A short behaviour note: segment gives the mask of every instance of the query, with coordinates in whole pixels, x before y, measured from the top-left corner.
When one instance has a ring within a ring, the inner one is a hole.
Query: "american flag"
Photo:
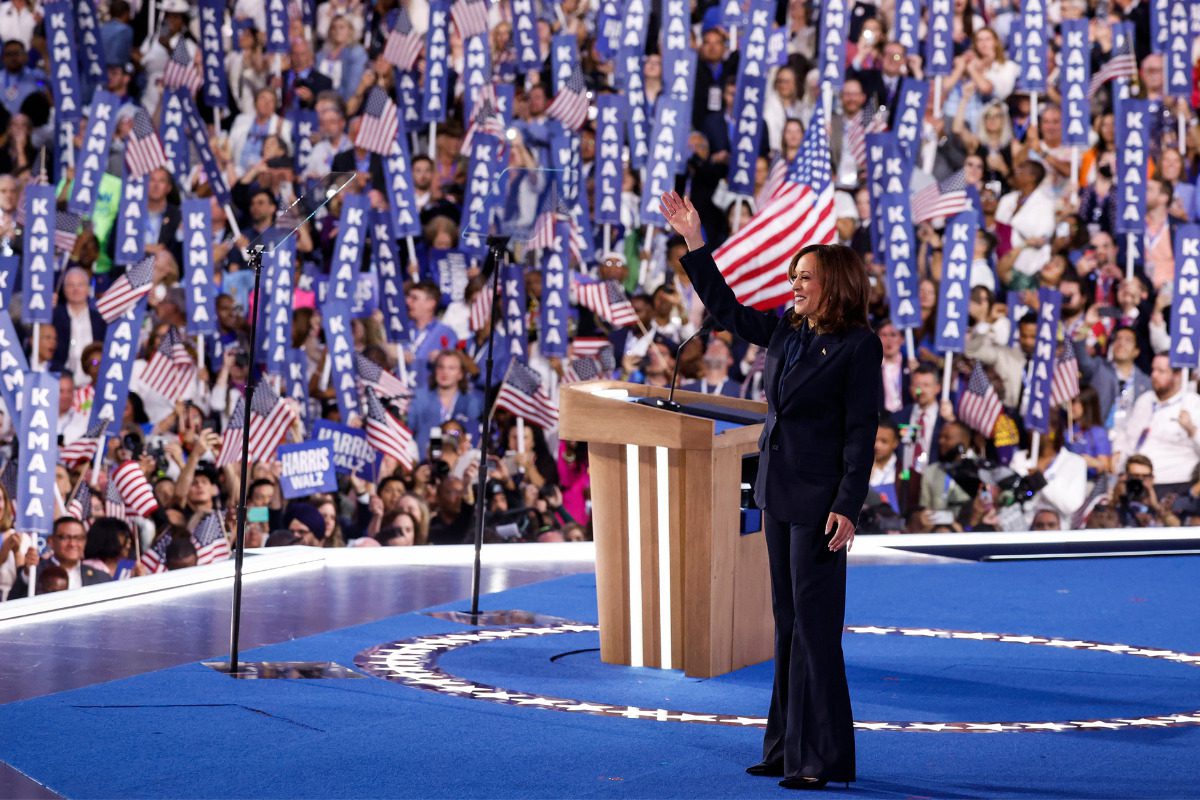
[[[968,193],[964,170],[961,169],[939,182],[930,183],[911,197],[913,224],[951,216],[970,209],[971,203]]]
[[[101,419],[88,428],[84,435],[80,438],[59,448],[59,460],[69,467],[91,460],[94,456],[100,439],[108,425],[108,419]]]
[[[243,430],[245,418],[245,395],[238,398],[222,435],[222,441],[219,454],[215,464],[218,468],[239,462],[244,439]]]
[[[1137,74],[1137,66],[1133,50],[1131,30],[1122,23],[1112,25],[1112,31],[1114,42],[1109,58],[1092,76],[1088,91],[1089,98],[1094,97],[1106,82],[1115,79],[1133,79]]]
[[[1073,348],[1067,343],[1057,355],[1052,379],[1051,396],[1051,406],[1058,407],[1075,399],[1080,393],[1079,371]]]
[[[148,114],[144,109],[139,108],[134,115],[132,128],[127,139],[125,161],[129,178],[137,179],[143,177],[155,169],[167,166],[167,159],[160,140]]]
[[[582,276],[577,276],[575,282],[575,291],[578,304],[590,310],[608,323],[616,327],[622,327],[637,324],[638,317],[620,284],[614,280],[598,281]]]
[[[992,435],[997,421],[1003,412],[1003,406],[996,393],[981,364],[976,363],[964,391],[959,399],[957,413],[961,421],[974,430],[988,437]]]
[[[564,368],[562,380],[564,384],[600,379],[608,377],[608,373],[602,370],[600,363],[592,358],[576,358],[570,360]]]
[[[477,331],[485,329],[490,317],[493,295],[491,283],[485,282],[478,290],[471,301],[469,309],[469,326],[471,331]]]
[[[2,485],[10,503],[15,505],[18,492],[18,472],[19,468],[17,459],[8,459],[0,473],[0,485]]]
[[[276,448],[283,440],[295,419],[295,415],[289,403],[281,398],[264,376],[254,389],[251,404],[249,454],[249,460],[251,464],[270,460]],[[246,408],[244,395],[235,406],[223,435],[221,450],[215,466],[220,467],[240,462],[243,443],[243,427]]]
[[[188,90],[193,94],[203,86],[203,77],[188,46],[186,37],[180,35],[172,51],[162,75],[162,81],[164,89],[169,90],[183,88]]]
[[[78,214],[60,209],[56,214],[54,240],[55,238],[55,249],[60,252],[70,253],[74,250],[78,235],[79,228],[82,224],[82,217]]]
[[[95,392],[95,386],[92,384],[77,388],[74,393],[72,408],[77,412],[88,413],[93,405]]]
[[[195,382],[197,373],[196,365],[187,349],[184,337],[173,325],[167,330],[141,376],[141,380],[151,389],[173,402],[179,402]]]
[[[574,355],[578,357],[586,357],[599,358],[601,353],[607,348],[611,351],[612,345],[608,339],[597,337],[580,337],[575,339],[571,343],[571,350]]]
[[[115,483],[110,476],[105,492],[104,500],[105,516],[118,519],[124,522],[128,520],[125,503]]]
[[[787,265],[798,250],[809,244],[832,244],[836,237],[832,170],[827,128],[819,106],[781,188],[764,208],[714,252],[713,256],[723,276],[740,303],[762,309],[773,308],[791,300],[792,290],[786,276]]]
[[[167,571],[166,562],[166,554],[172,540],[171,534],[164,532],[154,543],[151,547],[146,549],[143,553],[140,562],[144,569],[153,574]]]
[[[450,10],[452,18],[463,40],[486,33],[488,29],[488,4],[483,0],[457,0],[452,5]]]
[[[422,45],[421,37],[413,31],[412,22],[403,6],[397,10],[395,25],[387,37],[382,53],[383,59],[402,71],[411,70],[420,52]]]
[[[755,207],[762,210],[783,186],[788,170],[788,163],[782,156],[776,156],[770,167],[768,174],[761,188],[755,196]]]
[[[128,269],[124,274],[117,278],[106,292],[97,299],[96,308],[106,322],[111,323],[120,317],[139,300],[148,294],[152,288],[152,281],[155,256],[149,255]]]
[[[385,398],[396,397],[406,397],[410,395],[410,391],[402,380],[363,355],[355,352],[354,357],[356,370],[358,377],[363,383]]]
[[[413,438],[411,432],[386,410],[372,389],[368,386],[365,391],[367,403],[365,430],[369,444],[382,453],[393,457],[406,469],[411,470],[413,465],[412,452]]]
[[[506,141],[504,118],[498,107],[498,102],[493,84],[489,84],[480,88],[477,97],[471,107],[471,114],[468,126],[463,138],[462,149],[463,153],[470,153],[473,138],[476,133],[483,134],[488,134],[498,137],[502,144]]]
[[[865,168],[867,164],[867,154],[866,139],[868,134],[886,131],[888,126],[888,117],[886,107],[878,107],[873,97],[854,117],[846,121],[845,132],[850,145],[850,150],[860,170]]]
[[[555,428],[558,421],[558,409],[542,388],[539,374],[524,363],[514,359],[510,363],[509,368],[495,399],[495,407],[507,409],[514,414],[538,425],[547,430]]]
[[[556,180],[551,179],[539,198],[538,204],[539,210],[525,247],[546,249],[557,248],[559,244],[556,233],[558,221],[568,223],[569,233],[566,243],[577,264],[584,264],[583,249],[587,243],[576,218],[559,193]]]
[[[144,518],[148,517],[159,508],[152,489],[140,465],[137,461],[130,460],[119,466],[112,474],[112,480],[115,484],[126,507],[135,514]]]
[[[221,512],[213,511],[205,515],[195,529],[192,536],[197,552],[197,566],[213,563],[229,559],[231,552],[229,544],[222,522]]]
[[[359,130],[354,145],[385,156],[391,155],[396,144],[399,125],[399,113],[396,105],[382,88],[376,86],[371,89],[364,107]]]
[[[549,117],[559,120],[565,128],[578,131],[588,119],[589,102],[582,73],[577,66],[564,85],[560,88],[546,112]]]
[[[81,480],[77,485],[74,492],[65,509],[67,514],[84,523],[91,518],[91,490],[86,481]]]

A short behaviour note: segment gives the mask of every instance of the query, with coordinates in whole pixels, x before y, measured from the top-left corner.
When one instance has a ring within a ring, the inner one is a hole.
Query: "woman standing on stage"
[[[704,305],[717,322],[748,342],[767,348],[763,382],[769,408],[760,442],[760,463],[753,496],[764,512],[776,631],[774,687],[765,735],[763,761],[747,769],[750,774],[783,777],[782,787],[806,790],[855,779],[853,721],[841,646],[845,606],[846,560],[871,474],[879,404],[882,346],[867,322],[868,280],[863,261],[850,247],[814,244],[801,249],[788,266],[794,304],[782,317],[740,305],[704,245],[699,218],[691,202],[672,192],[662,195],[663,216],[686,241],[690,252],[681,261]]]

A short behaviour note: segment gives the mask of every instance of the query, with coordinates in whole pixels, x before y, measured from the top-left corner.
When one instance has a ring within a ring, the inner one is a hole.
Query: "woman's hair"
[[[1012,141],[1012,130],[1010,110],[1004,101],[994,100],[984,106],[979,118],[977,134],[982,142],[988,145],[999,149],[1010,145]],[[993,142],[987,140],[987,129],[984,120],[989,113],[999,113],[1002,118],[998,139]]]
[[[990,28],[984,27],[972,32],[973,24],[973,13],[972,4],[968,1],[963,13],[963,20],[964,30],[972,39],[972,49],[978,56],[977,41],[981,35],[991,35],[995,50],[995,63],[1002,64],[1007,61],[1004,44],[1002,43],[998,34]]]
[[[415,544],[420,545],[427,544],[431,518],[431,513],[428,504],[420,495],[413,492],[408,492],[405,496],[413,499],[416,503],[420,511],[420,518],[416,520],[417,525],[416,527]]]
[[[461,376],[457,386],[458,391],[462,394],[468,393],[471,387],[470,382],[472,373],[468,365],[474,366],[474,362],[469,359],[462,351],[454,349],[440,351],[433,360],[428,377],[428,389],[433,390],[437,389],[436,372],[438,363],[444,358],[452,358],[457,361],[460,367]]]
[[[103,560],[119,558],[130,536],[130,531],[128,525],[119,519],[110,517],[101,517],[93,521],[87,533],[84,557],[88,559],[99,559]]]
[[[1100,400],[1097,390],[1091,386],[1085,386],[1081,391],[1078,398],[1082,408],[1082,412],[1079,422],[1080,427],[1085,430],[1101,426],[1102,422],[1100,411]]]
[[[794,280],[799,263],[806,255],[813,254],[820,266],[820,277],[822,296],[817,314],[821,327],[833,333],[842,333],[852,328],[868,328],[868,304],[869,284],[866,267],[860,255],[849,247],[841,245],[814,244],[805,246],[793,258],[788,269],[788,280]],[[788,314],[790,324],[798,328],[802,322],[789,307]]]

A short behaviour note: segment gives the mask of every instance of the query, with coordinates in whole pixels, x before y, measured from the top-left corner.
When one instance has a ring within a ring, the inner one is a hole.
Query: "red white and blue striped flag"
[[[197,555],[197,566],[213,563],[229,559],[231,552],[228,539],[223,526],[221,512],[213,511],[204,516],[192,534],[193,543],[196,547]]]
[[[1051,405],[1057,407],[1070,402],[1080,394],[1079,370],[1073,347],[1068,343],[1063,345],[1056,358],[1054,373],[1052,377],[1051,396]]]
[[[402,71],[408,71],[412,69],[421,50],[423,44],[420,35],[414,32],[411,20],[404,7],[400,6],[397,10],[397,14],[394,26],[387,38],[382,53],[383,59]]]
[[[86,481],[80,480],[66,506],[66,513],[78,520],[85,523],[91,519],[92,512],[91,495],[91,490]]]
[[[115,483],[110,476],[106,488],[104,498],[104,514],[109,517],[118,519],[124,522],[128,521],[125,503]]]
[[[546,112],[549,117],[559,120],[565,128],[578,131],[588,119],[589,103],[585,83],[581,72],[577,66],[572,72],[566,83],[560,88]]]
[[[139,300],[151,291],[155,256],[149,255],[128,269],[126,273],[117,278],[110,287],[96,302],[97,310],[106,322],[111,323],[120,317]]]
[[[368,443],[381,453],[393,457],[406,469],[411,470],[413,464],[414,440],[410,431],[386,410],[372,389],[368,386],[365,390],[367,402],[367,412],[365,426]]]
[[[970,428],[988,437],[992,436],[997,422],[1003,411],[1003,407],[982,365],[976,362],[964,391],[959,399],[957,413],[960,420]]]
[[[355,146],[366,149],[384,156],[390,156],[393,152],[399,127],[399,113],[396,105],[382,88],[376,86],[371,89],[363,109],[359,130],[354,142]]]
[[[285,439],[288,430],[295,420],[295,414],[289,403],[276,392],[264,377],[255,388],[251,404],[249,458],[250,464],[272,460],[276,447]],[[216,462],[218,468],[240,462],[243,443],[243,428],[246,410],[244,395],[235,406],[222,437],[221,451]]]
[[[961,169],[941,181],[931,183],[914,194],[911,199],[912,219],[914,225],[933,220],[952,216],[972,208],[968,193],[964,170]]]
[[[486,33],[488,29],[488,3],[484,0],[457,0],[452,5],[450,10],[451,16],[463,40]]]
[[[83,436],[69,443],[62,445],[59,449],[59,460],[70,468],[80,463],[91,460],[94,456],[100,438],[108,426],[108,420],[102,419],[94,423],[88,428]]]
[[[783,184],[766,206],[712,254],[726,281],[740,303],[760,309],[770,309],[791,301],[792,289],[786,273],[791,259],[802,247],[812,244],[832,244],[836,239],[832,166],[827,130],[822,110],[818,107]]]
[[[127,510],[131,511],[138,516],[147,518],[159,507],[151,487],[138,461],[130,460],[121,465],[112,473],[111,480],[116,486]]]
[[[187,38],[180,34],[173,49],[163,72],[162,80],[164,89],[169,90],[183,88],[188,90],[193,94],[203,86],[203,78],[195,59],[187,46]]]
[[[146,571],[153,574],[167,572],[166,559],[166,553],[172,541],[172,535],[164,532],[152,545],[143,552],[140,563]]]
[[[1116,79],[1131,79],[1137,76],[1137,66],[1130,35],[1129,28],[1124,28],[1122,23],[1112,25],[1113,47],[1109,59],[1093,74],[1089,84],[1088,93],[1089,98],[1093,98],[1108,81]]]
[[[618,282],[614,280],[598,281],[582,275],[576,275],[574,285],[577,304],[590,310],[606,322],[616,327],[622,327],[637,324],[638,318],[635,310]]]
[[[177,402],[185,396],[188,390],[196,381],[197,369],[182,334],[173,325],[166,332],[141,376],[142,382],[159,394],[173,402]]]
[[[540,426],[546,430],[552,429],[558,425],[558,409],[542,388],[541,379],[537,372],[515,358],[510,364],[495,401],[496,408],[505,408],[514,414]]]
[[[373,361],[358,353],[354,353],[354,357],[357,374],[361,381],[381,396],[386,398],[399,397],[407,397],[412,393],[402,380]]]
[[[471,115],[467,129],[464,135],[461,152],[470,153],[473,138],[476,133],[496,136],[500,141],[502,146],[506,142],[504,118],[498,107],[498,102],[493,83],[481,87],[471,108]]]
[[[145,109],[138,108],[133,118],[133,124],[126,141],[125,161],[129,178],[141,178],[157,168],[167,166],[167,159],[160,140]]]

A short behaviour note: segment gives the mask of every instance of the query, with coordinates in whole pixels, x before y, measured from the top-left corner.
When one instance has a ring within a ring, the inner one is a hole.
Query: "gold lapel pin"
[[[823,355],[826,355],[826,349],[823,347],[821,351],[822,356]]]

